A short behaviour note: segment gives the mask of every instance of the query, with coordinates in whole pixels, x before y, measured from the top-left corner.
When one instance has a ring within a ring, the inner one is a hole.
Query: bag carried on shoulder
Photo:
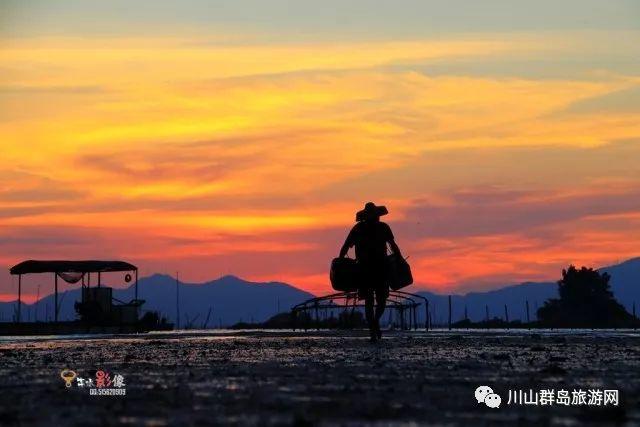
[[[413,283],[413,279],[410,267],[407,261],[403,257],[392,254],[387,256],[387,270],[389,287],[393,290],[398,290],[412,284]]]

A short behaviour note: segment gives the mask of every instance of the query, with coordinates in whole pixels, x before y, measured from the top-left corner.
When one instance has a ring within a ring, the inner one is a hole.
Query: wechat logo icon
[[[475,397],[478,403],[483,403],[490,408],[499,408],[501,402],[501,398],[498,394],[494,393],[492,388],[488,386],[478,386],[475,391]]]

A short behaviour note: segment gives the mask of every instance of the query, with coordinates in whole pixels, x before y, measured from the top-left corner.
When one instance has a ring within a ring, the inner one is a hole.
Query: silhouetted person
[[[361,282],[358,287],[358,295],[365,300],[365,312],[370,331],[372,341],[376,341],[382,337],[379,321],[383,314],[386,307],[386,302],[389,295],[389,289],[387,281],[387,243],[395,255],[401,257],[400,250],[395,242],[391,228],[385,223],[380,221],[380,217],[388,213],[385,206],[376,206],[373,202],[368,202],[363,209],[356,214],[356,224],[349,233],[340,251],[339,257],[345,257],[349,249],[354,245],[356,258],[360,269]],[[374,299],[376,304],[374,312]]]

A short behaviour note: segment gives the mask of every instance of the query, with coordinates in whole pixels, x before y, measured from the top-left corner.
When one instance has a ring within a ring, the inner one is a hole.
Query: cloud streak
[[[231,272],[252,279],[288,280],[316,292],[327,291],[326,269],[363,202],[372,199],[390,206],[391,220],[401,245],[411,254],[419,285],[446,289],[482,287],[520,277],[547,277],[572,260],[601,263],[637,254],[636,237],[622,228],[637,225],[640,136],[640,112],[624,97],[637,91],[639,75],[620,73],[613,60],[611,70],[591,69],[589,63],[604,64],[600,34],[591,34],[594,44],[553,33],[544,35],[504,33],[471,38],[323,42],[203,43],[204,37],[24,38],[4,40],[0,69],[9,70],[0,80],[1,145],[6,169],[0,170],[0,241],[6,266],[23,258],[124,257],[140,264],[145,272],[182,270],[194,280]],[[447,73],[447,66],[545,58],[549,61],[569,54],[599,59],[562,72],[562,78],[539,77],[534,73],[474,71]],[[580,229],[587,244],[566,230]],[[430,75],[429,69],[437,65],[441,71]]]

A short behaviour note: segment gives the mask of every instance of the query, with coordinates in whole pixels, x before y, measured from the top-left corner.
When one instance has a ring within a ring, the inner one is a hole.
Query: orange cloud
[[[542,246],[532,234],[519,235],[517,227],[548,233],[552,225],[541,226],[521,210],[569,198],[574,202],[547,214],[585,224],[590,213],[599,216],[629,213],[619,210],[608,211],[591,202],[609,203],[597,190],[617,180],[630,186],[637,185],[637,168],[630,161],[639,144],[640,110],[625,104],[625,110],[575,108],[586,101],[597,106],[610,94],[637,90],[639,76],[601,73],[595,78],[544,79],[482,75],[429,75],[426,65],[458,60],[554,57],[568,52],[589,52],[589,44],[547,36],[496,36],[473,40],[468,39],[297,44],[205,44],[196,39],[99,39],[29,38],[3,41],[0,68],[14,70],[0,77],[1,148],[5,160],[0,168],[0,236],[6,264],[24,257],[122,256],[134,258],[152,268],[164,268],[161,264],[189,265],[198,279],[233,266],[233,273],[252,278],[291,280],[315,291],[327,286],[324,270],[340,239],[336,230],[347,230],[359,205],[371,198],[392,205],[393,220],[404,223],[400,236],[415,252],[416,276],[421,284],[449,288],[551,274],[561,262],[578,258],[602,263],[638,249],[616,228],[616,219],[594,224],[584,233],[609,247],[581,252],[572,245],[554,246],[547,235]],[[444,230],[458,230],[460,236],[438,235],[429,241],[406,225],[439,221]],[[40,243],[37,234],[57,229],[76,230],[79,241],[66,243],[61,235]],[[506,193],[479,194],[480,203],[469,206],[469,191],[479,185],[505,187]],[[468,218],[482,212],[501,220],[478,225]],[[577,180],[587,187],[578,196],[567,189]],[[466,226],[480,228],[482,232],[461,232]],[[283,256],[294,257],[290,264],[277,262]],[[505,216],[491,206],[504,208]]]

